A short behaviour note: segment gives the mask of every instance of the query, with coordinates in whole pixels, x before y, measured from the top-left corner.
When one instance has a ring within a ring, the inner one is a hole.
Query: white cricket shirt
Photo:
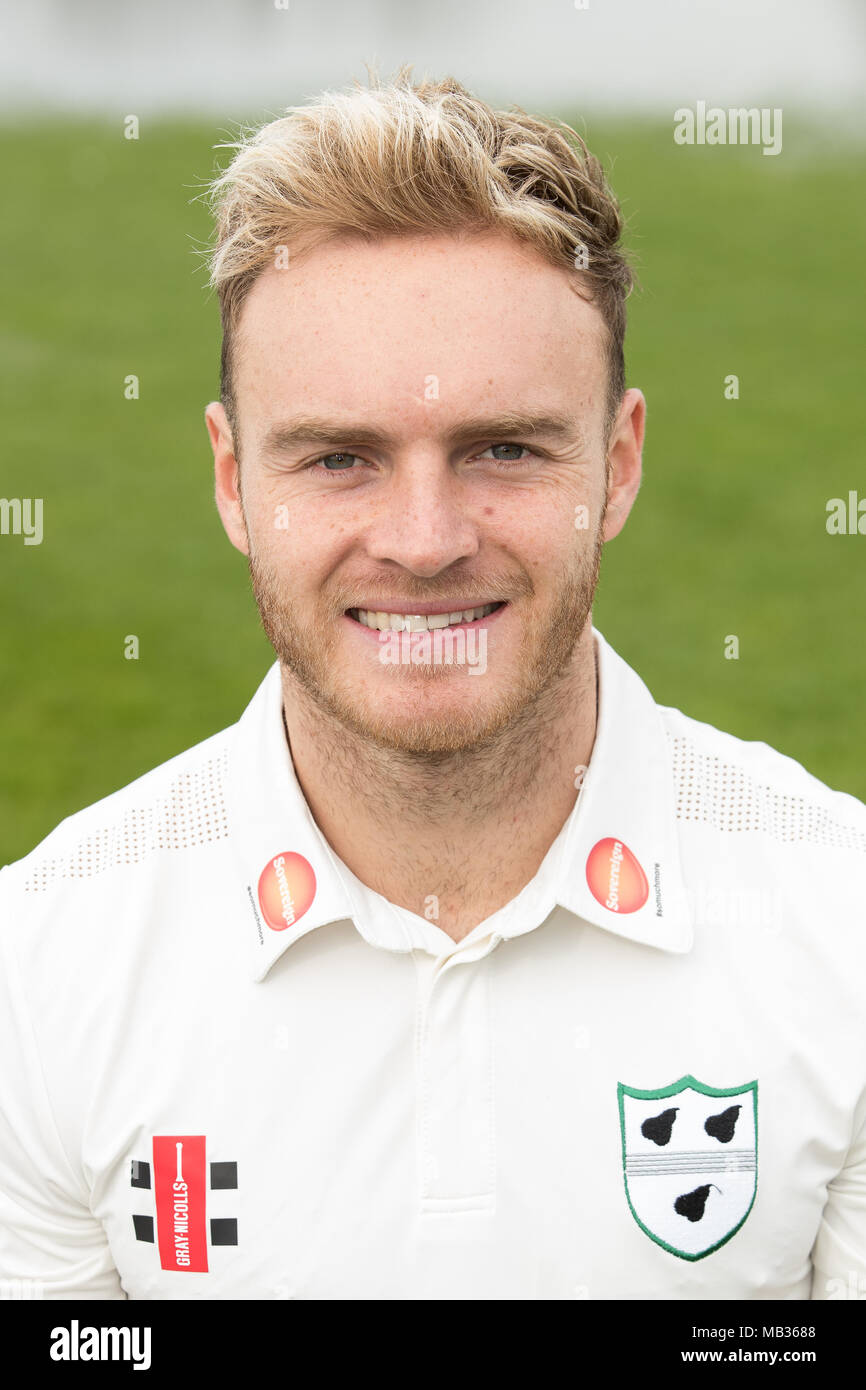
[[[596,742],[578,801],[531,883],[457,945],[427,917],[396,907],[364,886],[332,853],[301,796],[282,726],[279,666],[273,665],[240,721],[60,824],[32,853],[0,873],[0,1276],[51,1297],[158,1299],[810,1299],[866,1294],[866,806],[826,786],[764,743],[744,742],[655,702],[642,681],[596,631],[600,700]]]

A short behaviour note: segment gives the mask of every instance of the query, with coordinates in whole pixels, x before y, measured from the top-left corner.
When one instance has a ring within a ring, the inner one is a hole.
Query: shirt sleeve
[[[54,1119],[13,940],[15,927],[8,889],[8,871],[0,872],[0,1292],[5,1298],[86,1299],[126,1299],[101,1222],[91,1212],[87,1184],[67,1157]]]
[[[811,1298],[815,1300],[857,1299],[866,1296],[866,1096],[864,1096],[855,1119],[855,1136],[847,1155],[845,1164],[828,1186],[827,1199],[812,1254],[813,1274]]]

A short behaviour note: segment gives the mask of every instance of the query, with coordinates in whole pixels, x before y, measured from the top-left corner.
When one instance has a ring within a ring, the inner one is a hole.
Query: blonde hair
[[[407,64],[384,86],[369,68],[371,87],[328,92],[222,147],[236,150],[229,166],[212,181],[207,196],[215,219],[216,241],[209,254],[211,283],[218,293],[222,325],[221,398],[237,444],[232,345],[244,299],[260,273],[273,262],[278,245],[305,249],[346,232],[370,240],[382,235],[499,229],[529,244],[553,265],[574,271],[574,289],[596,305],[605,325],[608,368],[606,427],[612,426],[625,388],[625,302],[634,280],[620,243],[622,217],[599,162],[571,126],[540,120],[518,109],[494,110],[451,77],[413,85]]]

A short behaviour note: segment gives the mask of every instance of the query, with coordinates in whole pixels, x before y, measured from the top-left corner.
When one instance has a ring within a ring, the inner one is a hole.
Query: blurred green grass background
[[[3,405],[2,496],[44,498],[44,544],[24,547],[22,537],[0,536],[2,735],[0,743],[0,864],[22,856],[63,818],[237,719],[272,659],[249,592],[245,560],[227,544],[215,508],[203,407],[218,394],[219,314],[195,251],[211,234],[201,187],[229,154],[212,148],[233,132],[208,122],[145,124],[138,142],[124,140],[118,127],[68,121],[0,127],[6,210],[0,222],[0,388]],[[866,487],[859,419],[866,153],[827,132],[786,124],[784,152],[768,158],[756,147],[677,147],[669,127],[603,122],[563,114],[604,161],[623,206],[641,284],[629,305],[628,381],[644,389],[649,403],[644,486],[624,533],[606,550],[594,621],[660,700],[747,739],[762,739],[801,762],[823,781],[866,800],[863,724],[866,677],[866,536],[828,536],[826,501]],[[122,382],[129,372],[140,376],[140,400],[125,401]],[[122,656],[127,633],[141,641],[138,662]],[[740,400],[724,399],[724,377],[739,376]],[[724,659],[726,635],[739,636],[740,660]]]

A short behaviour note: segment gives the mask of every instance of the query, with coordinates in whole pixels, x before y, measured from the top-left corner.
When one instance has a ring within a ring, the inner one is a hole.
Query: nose
[[[382,562],[391,561],[419,576],[429,578],[459,561],[476,556],[480,543],[477,527],[471,518],[466,484],[453,473],[446,459],[426,453],[399,462],[377,501],[377,513],[366,531],[366,547],[369,558]]]

